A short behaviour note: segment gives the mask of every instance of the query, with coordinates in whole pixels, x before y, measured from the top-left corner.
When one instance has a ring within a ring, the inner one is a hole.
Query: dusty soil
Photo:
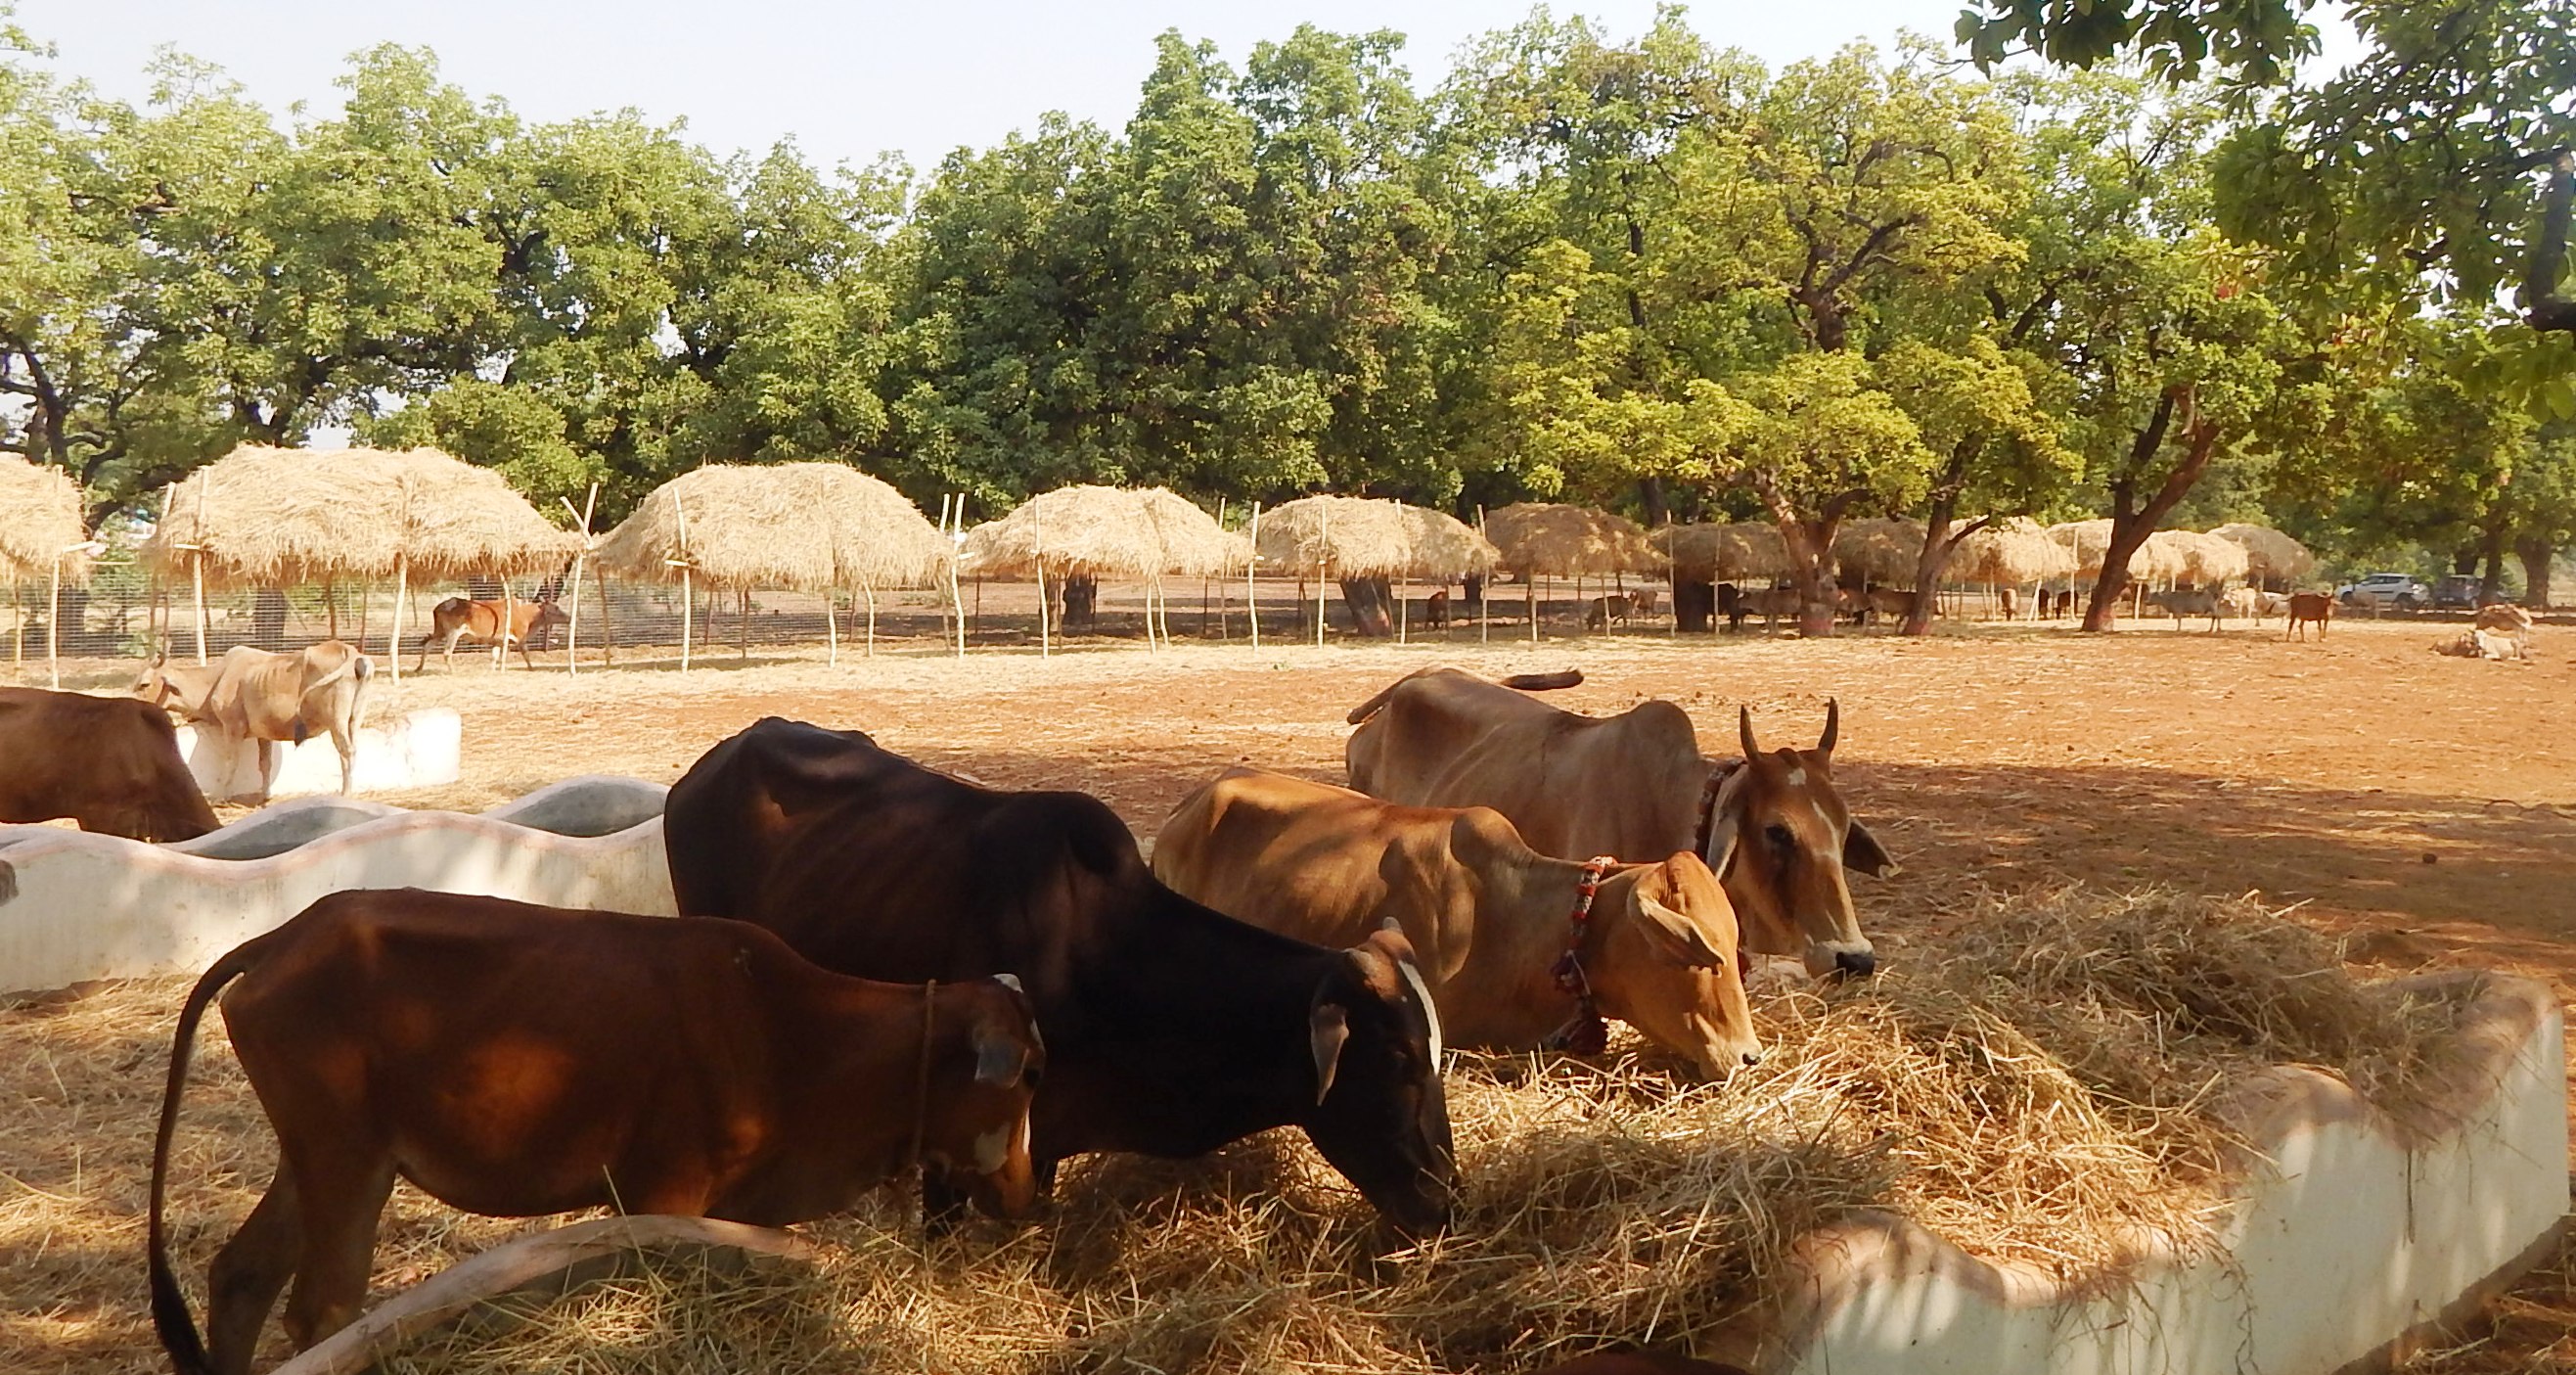
[[[1188,790],[1223,766],[1249,762],[1338,781],[1347,709],[1405,670],[1444,661],[1495,674],[1580,666],[1588,681],[1551,699],[1596,714],[1663,696],[1688,708],[1710,753],[1734,753],[1737,706],[1750,705],[1762,742],[1812,742],[1829,696],[1842,706],[1839,781],[1906,870],[1855,894],[1893,956],[1937,934],[1972,892],[2082,882],[2252,894],[2348,941],[2353,958],[2389,969],[2479,966],[2532,974],[2576,994],[2576,637],[2544,629],[2533,665],[2490,665],[2427,653],[2434,627],[2343,622],[2321,643],[2283,642],[2278,626],[2213,635],[2145,627],[2102,638],[2026,627],[1963,627],[1917,642],[1871,634],[1824,641],[1636,634],[1479,646],[1472,628],[1408,647],[1199,645],[1150,653],[1137,643],[1086,642],[1043,659],[1032,650],[981,649],[961,662],[916,641],[826,668],[818,650],[705,651],[685,676],[667,654],[622,653],[616,671],[495,671],[480,657],[378,685],[369,714],[445,705],[465,716],[465,779],[387,802],[478,810],[576,773],[624,773],[668,783],[710,744],[764,714],[867,730],[888,746],[997,785],[1081,788],[1103,797],[1146,837]],[[183,985],[160,981],[0,1013],[0,1369],[86,1371],[153,1369],[159,1359],[140,1317],[140,1156],[157,1096],[167,1015]],[[2576,1355],[2575,1263],[2562,1254],[2428,1369],[2539,1370]],[[212,1089],[183,1141],[183,1167],[232,1191],[264,1181],[259,1152],[233,1143],[253,1123],[225,1054],[199,1058]],[[405,1249],[462,1228],[499,1235],[507,1225],[461,1221],[407,1195],[388,1220],[393,1284]],[[72,664],[68,685],[110,686],[126,665]],[[218,1238],[187,1235],[194,1255]]]

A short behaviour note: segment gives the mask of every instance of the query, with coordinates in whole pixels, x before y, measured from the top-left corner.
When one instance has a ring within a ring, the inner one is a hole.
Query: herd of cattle
[[[1763,749],[1740,712],[1740,760],[1706,758],[1685,712],[1659,700],[1604,719],[1563,712],[1528,694],[1581,681],[1576,673],[1490,682],[1449,668],[1404,677],[1349,713],[1348,789],[1253,769],[1230,770],[1187,797],[1161,828],[1150,865],[1126,824],[1089,794],[998,790],[915,764],[861,734],[766,718],[708,750],[669,792],[663,826],[679,918],[643,918],[408,890],[338,892],[213,963],[184,1001],[156,1136],[147,1243],[154,1324],[178,1370],[244,1375],[269,1312],[291,1281],[284,1325],[300,1350],[352,1320],[365,1293],[378,1217],[397,1177],[468,1212],[521,1217],[598,1206],[782,1225],[831,1213],[917,1165],[928,1218],[944,1226],[969,1204],[1004,1217],[1026,1212],[1067,1157],[1101,1151],[1187,1158],[1271,1127],[1296,1126],[1395,1230],[1418,1237],[1450,1227],[1459,1186],[1441,1075],[1445,1047],[1600,1050],[1611,1018],[1717,1077],[1760,1055],[1744,992],[1750,954],[1795,956],[1817,977],[1873,973],[1845,870],[1894,870],[1834,786],[1835,707],[1814,747]],[[218,1002],[238,1058],[281,1143],[276,1180],[213,1262],[202,1338],[168,1257],[164,1198],[195,1029]],[[178,834],[212,819],[164,815],[166,784],[186,780],[165,713],[145,701],[26,692],[0,698],[0,749],[59,757],[92,815],[142,836]],[[98,719],[19,734],[25,712],[91,710]],[[184,701],[195,680],[157,667],[155,701]],[[118,751],[63,748],[101,728],[125,733]]]

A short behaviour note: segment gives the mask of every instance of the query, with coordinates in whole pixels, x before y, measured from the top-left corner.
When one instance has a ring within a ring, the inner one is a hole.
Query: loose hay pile
[[[675,1261],[535,1314],[521,1327],[420,1348],[389,1368],[424,1375],[576,1369],[711,1375],[714,1371],[1517,1371],[1610,1340],[1703,1341],[1759,1305],[1797,1235],[1865,1207],[1907,1214],[1976,1253],[2080,1281],[2113,1281],[2142,1244],[2205,1245],[2231,1140],[2207,1112],[2231,1080],[2264,1063],[2306,1063],[2339,1073],[2377,1101],[2401,1103],[2430,1043],[2456,1023],[2460,1003],[2428,1004],[2350,977],[2327,940],[2246,902],[2070,890],[1985,904],[1941,952],[1904,951],[1872,985],[1818,990],[1800,983],[1756,1000],[1771,1054],[1724,1087],[1694,1085],[1639,1048],[1592,1063],[1553,1057],[1462,1057],[1450,1085],[1466,1192],[1453,1235],[1404,1251],[1377,1231],[1365,1207],[1292,1133],[1273,1133],[1193,1164],[1098,1158],[1068,1165],[1053,1214],[1025,1230],[979,1221],[954,1238],[925,1242],[901,1200],[809,1229],[834,1249],[820,1270],[762,1263],[745,1276]],[[241,1216],[257,1178],[210,1188],[200,1152],[175,1188],[193,1272]],[[139,1236],[120,1235],[120,1287],[102,1296],[133,1343],[149,1343],[139,1315]],[[401,1202],[384,1259],[412,1278],[441,1238]],[[248,1106],[234,1072],[192,1097],[189,1117],[237,1131]],[[119,1095],[117,1131],[147,1134],[149,1092]],[[133,1208],[141,1194],[120,1175],[79,1185]],[[470,1222],[450,1238],[464,1254],[507,1225]],[[158,1053],[144,1053],[118,1086],[158,1081]],[[133,1045],[157,1051],[167,1012]],[[22,1030],[0,1019],[0,1057]]]

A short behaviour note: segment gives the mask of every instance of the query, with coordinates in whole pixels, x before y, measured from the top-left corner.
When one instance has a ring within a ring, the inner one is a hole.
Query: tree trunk
[[[1688,632],[1708,631],[1713,623],[1716,599],[1715,584],[1694,579],[1675,578],[1670,589],[1678,630]]]
[[[1812,521],[1791,517],[1779,522],[1790,556],[1789,584],[1799,593],[1798,629],[1803,637],[1833,636],[1838,612],[1837,587],[1831,571],[1831,549],[1837,517]]]
[[[1357,579],[1345,577],[1338,580],[1357,633],[1370,638],[1388,638],[1394,634],[1390,581],[1384,576]]]
[[[2509,531],[2500,523],[2485,533],[2480,546],[2480,560],[2482,565],[2478,598],[2481,604],[2500,598]]]
[[[2135,553],[2207,470],[2221,436],[2215,425],[2201,423],[2190,384],[2168,387],[2149,422],[2134,439],[2128,472],[2113,484],[2112,535],[2081,628],[2088,632],[2108,632],[2115,618],[2120,594],[2129,583],[2128,565]],[[2142,508],[2133,507],[2137,475],[2162,447],[2172,424],[2179,419],[2186,452]]]
[[[2547,539],[2527,536],[2515,542],[2515,551],[2524,567],[2526,587],[2522,605],[2536,611],[2548,609],[2549,603],[2552,565],[2556,551]]]
[[[1913,598],[1901,634],[1920,637],[1926,634],[1937,605],[1938,589],[1947,566],[1959,543],[1986,525],[1992,517],[1982,517],[1953,532],[1949,528],[1954,516],[1955,498],[1936,497],[1926,515],[1926,540],[1918,560]]]

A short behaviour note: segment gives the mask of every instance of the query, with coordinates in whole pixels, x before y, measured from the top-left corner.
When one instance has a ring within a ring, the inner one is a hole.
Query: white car
[[[2357,607],[2415,609],[2426,604],[2430,598],[2429,590],[2412,576],[2398,573],[2375,573],[2337,589],[2337,599],[2346,606]]]

